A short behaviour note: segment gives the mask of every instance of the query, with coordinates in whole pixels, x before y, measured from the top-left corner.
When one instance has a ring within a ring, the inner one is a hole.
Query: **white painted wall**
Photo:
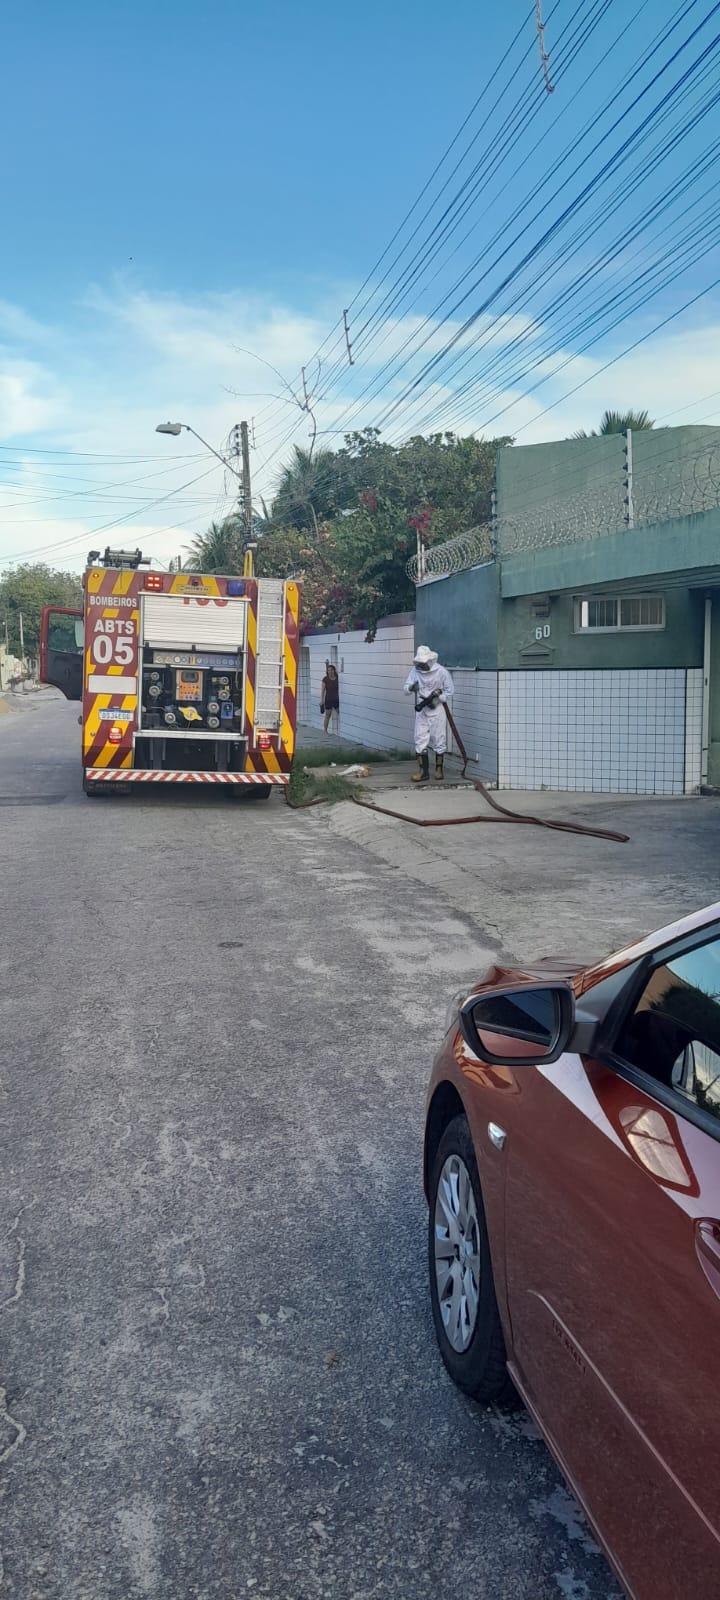
[[[403,685],[411,667],[414,651],[414,618],[399,617],[379,624],[375,640],[367,644],[365,630],[308,635],[302,640],[300,703],[307,711],[308,724],[321,730],[320,695],[326,660],[331,658],[331,647],[336,645],[338,654],[340,709],[338,730],[342,737],[376,748],[412,749],[413,705],[411,697],[403,695]]]
[[[22,664],[20,660],[8,652],[3,643],[0,647],[0,691],[5,690],[10,684],[13,678],[21,677],[22,671]]]

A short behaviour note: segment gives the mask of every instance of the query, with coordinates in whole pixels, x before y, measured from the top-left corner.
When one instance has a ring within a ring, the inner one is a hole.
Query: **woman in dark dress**
[[[334,712],[336,718],[336,730],[339,713],[339,681],[337,669],[331,662],[326,661],[326,673],[322,681],[321,690],[321,700],[320,709],[324,716],[324,733],[328,733],[331,718]]]

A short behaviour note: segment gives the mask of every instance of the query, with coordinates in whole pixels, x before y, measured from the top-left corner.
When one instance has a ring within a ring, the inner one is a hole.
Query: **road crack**
[[[170,1310],[167,1291],[163,1288],[157,1285],[153,1287],[153,1292],[159,1296],[161,1303],[160,1308],[154,1308],[152,1315],[153,1326],[162,1328],[166,1326],[169,1320],[170,1314]]]
[[[7,1229],[5,1237],[9,1239],[12,1235],[16,1235],[16,1247],[17,1251],[14,1288],[10,1296],[2,1302],[0,1309],[5,1309],[18,1303],[21,1299],[24,1293],[26,1278],[25,1258],[26,1250],[26,1239],[18,1233],[20,1221],[25,1212],[32,1209],[37,1202],[37,1196],[33,1195],[32,1199],[21,1207],[14,1219]]]
[[[5,1388],[0,1385],[0,1421],[5,1423],[14,1430],[15,1436],[0,1454],[0,1466],[5,1463],[25,1441],[27,1435],[24,1425],[17,1419],[12,1416],[7,1407],[7,1396]]]

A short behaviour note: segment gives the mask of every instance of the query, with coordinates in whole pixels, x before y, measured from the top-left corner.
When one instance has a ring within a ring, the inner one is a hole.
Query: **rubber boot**
[[[423,783],[429,781],[429,758],[427,750],[418,755],[418,771],[411,776],[414,783]]]
[[[444,755],[436,753],[435,760],[435,771],[434,776],[437,781],[442,781],[444,778]]]

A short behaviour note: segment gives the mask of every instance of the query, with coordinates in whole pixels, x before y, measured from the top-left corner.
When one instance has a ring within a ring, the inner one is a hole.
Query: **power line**
[[[614,261],[622,259],[625,272],[638,255],[646,256],[650,240],[649,225],[670,208],[683,191],[696,185],[708,170],[714,170],[710,189],[693,200],[654,236],[659,239],[688,215],[717,187],[714,173],[720,140],[709,148],[700,162],[693,161],[663,195],[652,201],[644,213],[640,214],[558,295],[535,311],[536,324],[520,332],[462,385],[440,409],[441,415],[457,411],[458,406],[481,387],[487,389],[501,381],[506,387],[524,377],[556,350],[558,344],[576,338],[587,324],[574,325],[566,320],[560,328],[552,328],[558,313]],[[537,344],[537,328],[544,327],[553,333],[553,340],[542,349],[535,348],[533,364],[525,372],[507,373],[507,363],[523,344]],[[622,202],[622,196],[609,207],[604,203],[588,225],[584,225],[574,242],[582,241],[599,228],[605,233],[609,218]],[[540,287],[546,286],[569,257],[561,254],[546,272]],[[612,305],[620,293],[629,293],[658,263],[652,263],[639,278],[634,276],[629,290],[619,291],[607,301],[603,310]],[[493,324],[461,363],[463,367],[475,358],[475,351],[490,340]],[[518,308],[519,296],[514,297],[496,320],[497,325]],[[712,109],[718,97],[717,91],[702,106],[703,116]],[[643,241],[635,256],[627,254],[628,245],[639,238]],[[598,324],[602,313],[595,292],[592,302]],[[677,134],[660,154],[664,154],[678,142]],[[424,426],[422,419],[413,426]],[[700,226],[694,222],[693,232]]]
[[[488,183],[506,159],[529,121],[545,106],[547,97],[543,89],[534,83],[534,74],[529,84],[522,92],[514,108],[506,114],[504,121],[494,134],[490,142],[436,222],[418,251],[355,336],[356,346],[361,351],[370,343],[370,329],[380,320],[387,321],[398,300],[403,297],[422,274],[426,261],[436,254],[444,241],[459,225],[468,208],[474,192]],[[380,291],[388,274],[411,246],[412,242],[462,164],[517,75],[516,67],[439,192],[377,285],[360,308],[360,313]],[[328,392],[335,375],[345,364],[339,360],[326,376],[324,387],[318,399]],[[522,116],[524,121],[515,125],[512,143],[508,143],[507,130],[514,116]],[[534,36],[519,63],[535,53],[536,44]],[[615,0],[591,0],[592,5],[606,8]],[[451,218],[462,200],[464,205],[454,223]],[[581,0],[570,21],[579,13],[586,0]],[[462,199],[471,184],[470,198]],[[483,180],[475,177],[482,168]],[[515,35],[514,44],[520,36],[522,29]]]
[[[33,496],[12,502],[0,502],[0,511],[8,507],[14,508],[20,504],[28,505],[35,504],[51,504],[58,501],[79,498],[103,498],[105,492],[111,489],[149,482],[164,477],[177,470],[175,464],[143,477],[126,478],[112,483],[99,484],[83,489],[65,491],[50,495]],[[1,517],[2,524],[6,524],[9,519]],[[119,501],[123,496],[112,497]],[[34,522],[35,518],[25,519]],[[9,484],[3,487],[10,488]],[[139,499],[145,498],[139,495]]]
[[[609,369],[625,356],[643,344],[655,334],[675,320],[720,285],[720,275],[693,296],[613,357],[602,365],[592,374],[574,386],[564,394],[541,410],[527,423],[517,430],[518,434],[525,431],[527,427],[532,426],[543,416],[567,399],[585,387],[597,377]],[[472,432],[481,431],[477,429]]]
[[[640,135],[670,97],[676,94],[720,40],[718,34],[664,96],[586,183],[578,195],[574,197],[544,230],[539,239],[526,250],[519,263],[508,271],[499,285],[473,310],[439,353],[431,358],[398,398],[391,403],[379,421],[379,427],[399,410],[404,401],[424,382],[475,324],[497,295],[526,267],[535,259],[541,250],[599,186],[618,166],[626,150],[639,140]],[[630,112],[634,110],[649,91],[688,45],[700,29],[696,29],[663,65],[608,132],[613,132]],[[455,313],[485,277],[485,272],[453,306],[444,321]],[[526,226],[495,260],[497,265],[526,231]],[[720,9],[720,0],[716,2],[703,22]],[[586,156],[574,171],[574,177],[586,164],[590,156]]]
[[[486,250],[482,274],[445,314],[440,324],[434,319],[453,294],[452,288],[426,318],[429,331],[422,343],[412,351],[414,357],[430,338],[437,336],[438,327],[448,322],[473,291],[505,257],[516,243],[520,241],[535,221],[542,219],[548,203],[546,198],[515,236],[488,265],[487,260],[487,249],[500,242],[503,236],[541,194],[567,160],[582,144],[589,131],[595,130],[596,143],[554,190],[550,199],[557,198],[591,159],[597,150],[598,126],[599,119],[596,114],[588,123],[578,139],[572,141],[554,167],[518,206],[505,224],[498,230]],[[594,176],[579,196],[575,196],[555,220],[551,229],[547,229],[492,294],[491,300],[528,265],[548,240],[577,208],[588,192],[607,175],[607,163]],[[717,9],[716,4],[693,32],[683,40],[668,60],[664,61],[602,137],[605,142],[608,138],[633,111],[707,22]],[[678,25],[698,1],[690,0],[680,18],[676,19],[644,53],[640,63],[635,63],[607,103],[600,115],[604,117],[612,108],[631,82],[637,83],[638,72],[650,62]],[[466,321],[440,353],[434,357],[394,403],[392,412],[420,386],[479,318],[490,302],[486,299]],[[393,364],[397,361],[395,356],[365,388],[340,419],[340,424],[356,409],[361,399],[374,392],[376,398],[394,377]],[[644,124],[627,136],[630,142],[638,140]],[[625,148],[627,139],[614,154],[612,159],[617,163]],[[465,271],[455,288],[459,287],[472,271],[472,264]],[[651,116],[657,117],[663,109],[664,99],[653,110]],[[671,92],[677,94],[684,80],[680,79]],[[334,432],[343,431],[337,423]],[[697,62],[690,71],[697,70]],[[482,258],[476,257],[476,266]]]
[[[172,498],[174,494],[201,481],[217,470],[217,466],[214,462],[210,468],[165,495],[156,498],[120,517],[87,530],[82,534],[77,534],[45,546],[8,555],[1,558],[5,563],[27,558],[27,556],[47,553],[94,537],[99,533],[108,531],[129,521],[133,518]]]
[[[0,444],[0,450],[6,451],[10,450],[21,451],[23,455],[30,454],[36,454],[87,459],[96,459],[100,462],[107,464],[114,462],[120,462],[126,464],[139,464],[168,458],[161,453],[156,451],[153,455],[133,456],[95,452],[79,452],[58,447],[54,448],[43,448],[20,445]],[[183,454],[176,454],[173,459],[180,461],[196,459],[197,453],[193,455]]]
[[[341,333],[333,348],[345,345],[344,317],[356,304],[365,289],[373,282],[374,276],[412,217],[478,109],[484,102],[490,89],[534,15],[535,6],[534,1],[501,58],[455,134],[383,250],[350,301],[342,317],[333,327],[323,343],[316,350],[310,360],[319,357],[337,328],[342,328]],[[461,158],[441,188],[441,194],[488,122],[487,116],[466,148]],[[365,309],[379,290],[387,275],[386,271],[361,306],[360,312]],[[427,217],[437,201],[437,196],[423,216]],[[410,241],[406,241],[401,255],[408,246]]]
[[[492,140],[436,223],[421,249],[421,258],[400,277],[398,294],[391,292],[356,337],[356,348],[361,351],[364,346],[362,341],[365,330],[383,310],[386,318],[392,314],[401,299],[421,273],[426,260],[432,260],[445,241],[458,227],[474,201],[488,186],[535,117],[547,103],[545,91],[531,82],[529,96],[527,91],[519,100],[515,112],[508,113]],[[574,36],[570,43],[575,47],[566,58],[560,49],[557,59],[565,71],[593,29],[615,0],[591,0],[596,10],[585,23],[585,32],[580,41]],[[581,0],[571,18],[570,23],[578,16],[587,0]],[[462,206],[454,222],[451,217],[462,199]],[[513,115],[518,117],[515,127],[510,126]],[[534,41],[527,53],[534,53]],[[433,244],[433,237],[439,231],[439,236]]]

